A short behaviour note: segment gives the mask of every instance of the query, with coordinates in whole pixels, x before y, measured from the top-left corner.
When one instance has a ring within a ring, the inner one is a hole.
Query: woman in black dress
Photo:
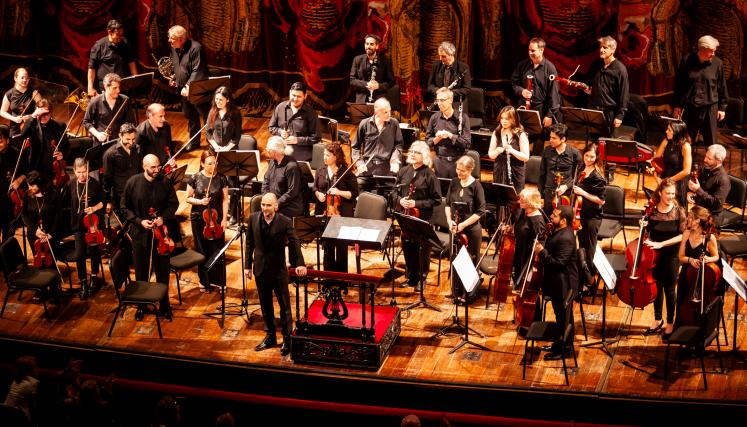
[[[577,232],[579,247],[584,249],[587,261],[592,260],[596,249],[598,232],[602,219],[602,206],[605,201],[606,182],[600,157],[598,155],[598,143],[591,142],[581,151],[584,163],[584,168],[576,179],[576,184],[573,188],[573,192],[578,198],[572,202],[575,208],[579,196],[581,198],[580,225]],[[594,274],[593,263],[587,262],[592,274]],[[575,219],[574,217],[574,228],[576,228]]]
[[[701,303],[692,303],[691,299],[694,283],[690,283],[687,279],[688,267],[700,269],[700,257],[703,250],[704,237],[706,240],[706,253],[704,259],[706,263],[715,263],[719,262],[718,243],[715,233],[708,234],[706,230],[715,230],[714,219],[707,209],[700,206],[693,206],[687,217],[687,229],[683,233],[678,255],[679,261],[682,266],[677,285],[677,310],[675,324],[678,327],[683,325],[698,326],[697,320],[700,312]],[[702,289],[703,307],[707,307],[711,303],[714,296],[723,295],[723,288],[719,286],[720,281],[710,288]]]
[[[662,180],[669,178],[676,182],[677,200],[681,207],[687,209],[687,202],[686,197],[688,189],[687,184],[690,175],[692,164],[692,152],[691,141],[685,123],[681,121],[672,121],[667,128],[666,133],[666,137],[660,144],[656,153],[655,158],[663,158],[664,169],[658,177]]]
[[[675,308],[676,279],[679,267],[678,249],[686,223],[686,215],[684,209],[679,206],[676,200],[676,182],[671,179],[664,179],[654,194],[655,208],[645,225],[649,233],[648,239],[644,242],[648,247],[659,251],[657,262],[652,272],[657,288],[657,296],[654,302],[654,321],[651,327],[645,331],[645,334],[654,334],[661,330],[664,324],[662,316],[663,301],[666,301],[667,314],[665,334],[671,334],[673,327]]]
[[[482,237],[482,228],[479,220],[486,210],[484,192],[481,183],[471,175],[475,165],[474,160],[468,156],[461,156],[456,163],[456,169],[457,177],[452,179],[447,193],[446,200],[445,212],[450,231],[454,235],[454,239],[459,239],[458,235],[464,235],[467,239],[467,248],[474,264],[478,261]],[[463,296],[464,290],[462,286],[456,287],[458,280],[452,280],[452,295]],[[478,286],[473,291],[466,299],[471,302],[475,300],[478,294]]]
[[[222,237],[214,239],[208,239],[203,233],[206,223],[203,217],[203,213],[208,207],[217,211],[217,222],[224,230],[228,223],[227,217],[228,213],[228,180],[224,175],[217,173],[216,167],[217,161],[217,155],[211,150],[207,150],[202,153],[200,160],[201,170],[186,179],[187,190],[186,201],[192,205],[190,216],[192,233],[194,241],[195,250],[203,254],[208,260],[225,244],[225,231]],[[201,265],[197,270],[201,285],[200,292],[209,292],[211,285],[217,286],[222,290],[226,285],[226,269],[225,260],[223,256],[208,273]]]
[[[324,157],[324,166],[317,170],[313,190],[317,200],[315,208],[315,214],[328,216],[333,215],[338,215],[351,218],[354,214],[355,202],[359,192],[356,176],[351,171],[347,170],[347,163],[340,144],[336,142],[331,142],[325,146]],[[347,244],[334,244],[324,243],[324,270],[343,272],[348,272]],[[326,201],[329,194],[330,202]]]
[[[490,159],[494,160],[494,182],[506,185],[512,185],[518,193],[523,189],[525,182],[525,173],[526,163],[529,159],[529,141],[526,133],[518,122],[515,109],[509,105],[500,111],[500,124],[495,130],[492,135],[488,152]],[[510,174],[508,174],[510,161]]]
[[[536,188],[525,188],[519,194],[519,208],[516,221],[514,225],[515,241],[516,242],[513,263],[513,273],[514,289],[519,289],[528,263],[533,249],[533,242],[536,236],[544,233],[546,221],[541,210],[543,206],[543,201],[540,194]]]

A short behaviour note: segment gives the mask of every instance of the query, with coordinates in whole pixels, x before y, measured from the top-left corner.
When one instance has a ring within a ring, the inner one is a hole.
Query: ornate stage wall
[[[475,85],[485,88],[487,114],[492,117],[507,100],[508,79],[515,64],[526,55],[526,43],[531,36],[542,36],[548,43],[545,55],[556,64],[562,77],[567,75],[580,63],[582,72],[596,55],[598,36],[611,35],[619,41],[617,56],[628,66],[632,92],[646,96],[651,106],[667,104],[672,88],[672,77],[680,57],[691,50],[699,36],[710,33],[722,43],[717,54],[725,60],[731,94],[742,94],[747,72],[744,44],[744,27],[747,20],[747,0],[611,0],[500,0],[223,0],[4,0],[0,13],[0,49],[4,65],[0,71],[3,82],[9,84],[13,67],[22,64],[31,68],[32,75],[71,87],[83,86],[88,51],[95,40],[104,35],[106,22],[114,16],[124,21],[128,38],[138,49],[140,69],[155,67],[151,53],[159,57],[167,54],[166,31],[172,24],[181,24],[206,47],[210,66],[216,74],[232,74],[232,86],[245,114],[268,114],[293,81],[304,79],[313,91],[312,103],[322,111],[341,110],[348,96],[348,75],[353,56],[362,53],[362,36],[371,31],[382,36],[401,88],[403,116],[414,112],[422,100],[420,90],[437,55],[436,46],[445,39],[456,43],[459,58],[471,65]],[[158,85],[153,92],[153,98],[166,103],[176,103],[166,86]]]

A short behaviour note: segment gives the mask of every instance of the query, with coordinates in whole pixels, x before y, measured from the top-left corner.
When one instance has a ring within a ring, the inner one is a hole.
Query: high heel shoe
[[[662,320],[660,320],[656,327],[646,329],[643,333],[643,335],[652,335],[657,333],[663,328],[664,324],[663,318]]]

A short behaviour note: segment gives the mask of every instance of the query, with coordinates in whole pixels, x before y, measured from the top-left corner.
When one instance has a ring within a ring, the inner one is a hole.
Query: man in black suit
[[[391,63],[384,55],[378,52],[381,39],[378,35],[370,34],[365,37],[364,46],[366,53],[354,57],[350,74],[350,83],[355,93],[355,103],[372,103],[377,99],[386,95],[387,90],[391,87],[394,82],[394,78]]]
[[[570,290],[575,295],[578,291],[578,282],[577,255],[576,238],[570,225],[573,219],[573,208],[563,205],[553,210],[550,218],[556,230],[546,241],[544,246],[540,243],[536,243],[535,252],[539,254],[539,258],[544,268],[542,288],[543,294],[550,297],[557,324],[564,325],[565,320],[564,298]],[[560,338],[547,349],[552,352],[545,357],[546,360],[559,360],[562,356],[562,342]]]
[[[471,77],[469,67],[463,62],[456,60],[456,48],[453,43],[444,40],[438,48],[439,59],[433,63],[428,81],[427,93],[435,98],[437,90],[443,87],[450,88],[457,102],[465,101],[471,90]]]
[[[260,344],[255,347],[255,351],[261,351],[277,345],[274,321],[274,310],[272,297],[273,291],[279,302],[283,341],[280,353],[284,356],[290,352],[289,338],[293,322],[288,285],[289,279],[286,264],[285,248],[287,244],[292,265],[300,276],[306,275],[306,269],[299,241],[290,218],[277,212],[278,202],[275,193],[265,193],[261,201],[261,212],[255,212],[250,216],[247,229],[245,275],[251,281],[253,271],[256,277],[255,283],[257,287],[266,335]]]

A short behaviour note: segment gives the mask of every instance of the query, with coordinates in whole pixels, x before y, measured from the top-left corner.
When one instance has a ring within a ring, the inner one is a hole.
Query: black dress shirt
[[[111,73],[115,73],[122,78],[130,76],[130,71],[129,64],[134,61],[134,50],[126,38],[116,44],[110,42],[107,35],[97,41],[90,50],[88,69],[93,69],[96,73],[96,89],[103,89],[102,81],[107,74]]]
[[[403,139],[399,123],[396,119],[392,118],[385,122],[380,132],[376,125],[374,115],[361,121],[358,128],[356,139],[351,145],[351,156],[354,163],[362,158],[364,162],[373,157],[372,164],[377,165],[383,163],[401,162],[403,146]],[[372,170],[375,169],[369,165],[367,169]]]
[[[699,107],[718,103],[718,111],[725,111],[727,107],[728,94],[723,63],[720,58],[715,57],[710,61],[701,63],[696,52],[685,57],[680,64],[675,77],[675,85],[673,101],[675,107],[687,108],[688,106]]]
[[[350,85],[354,88],[356,99],[356,103],[363,103],[367,102],[370,93],[366,86],[371,79],[372,70],[375,68],[375,79],[379,84],[379,88],[373,92],[373,100],[385,95],[387,91],[394,83],[394,78],[391,63],[384,55],[378,53],[376,59],[373,63],[369,62],[367,54],[364,54],[354,57],[350,73]]]
[[[446,199],[447,206],[451,206],[451,211],[454,212],[454,207],[451,205],[456,202],[462,202],[466,204],[466,208],[461,214],[460,223],[475,214],[482,216],[486,211],[486,205],[484,191],[480,181],[474,180],[472,183],[465,187],[462,186],[458,177],[451,181],[447,194]],[[479,224],[479,221],[469,225],[468,230]]]
[[[613,119],[618,119],[622,120],[626,113],[629,97],[629,83],[627,69],[618,58],[605,67],[604,62],[601,58],[597,58],[591,64],[586,83],[591,86],[591,93],[589,97],[589,108],[594,109],[611,112]]]
[[[590,194],[599,198],[603,201],[605,200],[606,187],[607,183],[603,176],[595,169],[589,176],[585,176],[583,180],[579,185],[582,189]],[[584,220],[602,218],[602,205],[592,202],[584,198],[582,203],[581,214],[581,219]]]
[[[394,201],[395,209],[402,211],[400,200],[404,198],[408,198],[415,201],[415,207],[420,210],[420,219],[426,220],[430,220],[434,209],[441,201],[440,185],[434,171],[424,165],[417,169],[409,164],[399,170],[397,176],[397,186],[395,186]],[[410,194],[411,185],[413,190],[412,194]]]
[[[209,205],[210,208],[217,210],[218,214],[218,223],[223,216],[223,189],[229,187],[229,183],[227,177],[221,174],[216,174],[212,179],[204,174],[200,171],[190,176],[185,179],[185,184],[194,189],[194,198],[201,199],[207,197],[211,198]],[[196,204],[191,206],[190,219],[200,218],[203,212],[208,206]],[[210,187],[208,190],[208,183]]]
[[[141,225],[142,220],[151,218],[150,212],[151,208],[155,210],[155,215],[163,218],[165,222],[174,218],[179,202],[171,182],[160,175],[151,182],[146,179],[143,172],[132,177],[127,181],[121,201],[120,207],[126,220],[132,224],[130,231],[134,240],[143,238],[151,230],[147,230]]]
[[[293,145],[294,151],[293,156],[296,160],[303,161],[310,161],[312,157],[312,148],[313,144],[320,142],[321,138],[318,129],[318,117],[316,113],[310,106],[303,104],[299,110],[294,114],[291,108],[290,101],[283,101],[277,105],[268,123],[268,127],[271,134],[280,136],[282,130],[287,130],[290,135],[297,137],[297,144]]]
[[[83,127],[89,131],[92,127],[98,131],[103,131],[111,124],[109,131],[110,139],[116,139],[119,135],[119,130],[122,124],[127,123],[135,124],[135,119],[134,114],[130,100],[126,95],[120,94],[115,101],[114,108],[111,108],[106,100],[106,96],[102,93],[93,97],[89,102],[82,123]],[[112,121],[124,102],[127,102],[113,124]],[[94,145],[100,145],[99,141],[94,138]]]
[[[455,108],[451,117],[447,118],[440,112],[433,114],[429,121],[426,132],[426,141],[430,147],[433,147],[439,157],[449,157],[453,158],[462,156],[471,147],[471,136],[469,127],[469,118],[466,113],[462,113],[462,127],[461,134],[458,130],[459,126],[458,112]],[[441,139],[437,146],[434,142],[435,134],[441,130],[446,130],[450,132],[454,135],[451,139]]]
[[[242,117],[238,109],[229,109],[222,118],[216,111],[213,123],[210,123],[206,132],[206,137],[210,140],[216,142],[218,146],[224,147],[233,142],[237,147],[241,138],[242,130]]]
[[[34,90],[29,84],[25,92],[20,92],[13,87],[4,93],[4,97],[8,99],[9,103],[9,112],[14,116],[20,116],[22,112],[24,115],[33,113],[36,109],[36,105],[32,98]],[[21,133],[21,125],[11,120],[9,123],[10,136],[13,137]]]
[[[84,211],[86,204],[85,197],[88,196],[87,206],[92,207],[103,201],[103,194],[101,185],[96,179],[89,177],[87,183],[79,183],[77,179],[73,179],[65,185],[62,194],[62,203],[70,208],[70,224],[73,232],[80,231],[87,231],[83,225]],[[99,229],[103,229],[103,217],[104,209],[100,209],[93,214],[99,218]]]
[[[23,152],[27,160],[27,171],[36,170],[51,178],[53,174],[52,168],[54,148],[52,146],[52,140],[56,145],[62,135],[62,144],[58,144],[58,150],[65,154],[68,147],[67,138],[63,133],[65,129],[65,125],[51,118],[46,124],[42,124],[38,119],[32,118],[26,124],[23,129],[19,138],[22,141],[28,137],[30,143],[28,148]]]
[[[282,160],[278,163],[274,160],[269,160],[267,170],[265,174],[262,186],[262,193],[272,192],[278,197],[278,212],[282,213],[290,218],[303,215],[304,210],[303,205],[301,189],[301,172],[295,160],[288,156],[284,156]]]
[[[578,290],[578,274],[577,257],[576,238],[571,227],[567,226],[560,230],[555,232],[549,237],[545,243],[544,248],[539,254],[540,261],[543,265],[544,269],[544,279],[542,285],[542,290],[545,295],[555,298],[562,298],[571,289],[575,294]]]
[[[103,156],[103,163],[104,173],[102,182],[104,191],[108,197],[107,201],[112,203],[117,207],[124,191],[125,185],[129,179],[136,174],[142,172],[142,156],[137,146],[133,145],[129,154],[125,151],[120,142],[106,150]]]
[[[560,172],[562,179],[560,185],[565,184],[570,191],[573,185],[573,179],[583,166],[582,157],[579,150],[567,143],[565,149],[562,153],[558,153],[556,149],[550,146],[546,147],[541,160],[540,169],[540,179],[538,185],[538,189],[546,201],[548,197],[552,197],[554,192],[559,185],[555,183],[556,172]]]
[[[447,67],[441,60],[436,60],[433,64],[429,77],[427,90],[429,94],[434,95],[439,88],[443,87],[447,87],[452,83],[461,75],[460,81],[450,90],[453,92],[455,101],[465,100],[471,90],[471,76],[469,68],[465,63],[455,60],[452,65]],[[449,69],[447,79],[445,75],[447,68]]]
[[[723,205],[729,193],[731,186],[730,177],[723,166],[719,166],[718,168],[712,169],[703,168],[700,175],[699,180],[701,187],[695,194],[694,203],[707,209],[714,215],[720,213],[723,209]]]
[[[164,165],[171,155],[175,153],[175,148],[169,123],[165,123],[157,132],[146,119],[136,128],[137,134],[136,143],[139,147],[142,156],[150,154],[156,155],[159,159],[161,165]],[[168,147],[169,153],[165,152]]]
[[[208,78],[210,74],[207,65],[206,56],[200,43],[194,40],[188,39],[180,50],[172,48],[170,57],[174,66],[175,80],[178,89],[182,88],[186,85],[194,81]]]
[[[561,104],[559,90],[558,86],[555,81],[548,79],[550,75],[558,75],[556,67],[549,61],[545,58],[535,67],[531,59],[527,58],[519,62],[514,70],[511,79],[513,91],[517,98],[518,105],[523,106],[526,100],[522,95],[522,91],[527,88],[527,75],[533,75],[532,84],[532,95],[530,102],[531,109],[538,111],[543,118],[548,117],[552,119],[556,122],[560,121],[560,108]]]
[[[61,238],[58,234],[61,228],[61,223],[63,216],[61,215],[62,207],[60,195],[55,189],[49,188],[42,193],[42,197],[38,197],[26,194],[24,198],[24,204],[22,212],[22,219],[28,230],[26,235],[34,236],[41,223],[43,229],[46,233],[52,235],[57,241]]]

